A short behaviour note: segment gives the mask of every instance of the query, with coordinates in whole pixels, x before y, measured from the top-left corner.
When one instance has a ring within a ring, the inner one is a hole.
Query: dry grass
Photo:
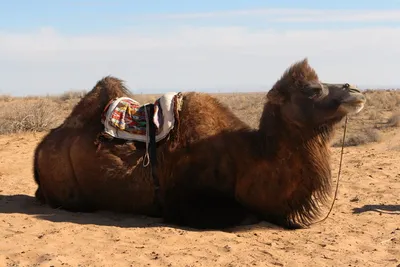
[[[12,100],[14,98],[10,95],[0,95],[0,102],[8,102]]]
[[[391,127],[400,127],[400,112],[397,112],[395,113],[388,119],[387,124]]]
[[[65,92],[59,96],[57,97],[62,101],[64,101],[78,99],[83,98],[86,94],[87,93],[86,90],[76,91],[70,90]]]
[[[375,142],[379,142],[382,140],[382,136],[380,131],[376,129],[368,128],[364,129],[362,129],[356,133],[354,133],[349,136],[345,139],[344,145],[345,147],[354,146],[364,145],[365,144]],[[338,140],[332,144],[334,147],[338,147],[342,146],[343,142],[342,140]]]
[[[258,128],[259,122],[265,101],[266,102],[265,93],[232,93],[228,94],[213,94],[213,96],[217,97],[221,102],[229,107],[239,118],[247,123],[254,128]]]
[[[60,119],[57,113],[57,108],[58,106],[55,102],[48,99],[40,99],[38,100],[26,100],[28,101],[11,100],[6,102],[0,103],[0,134],[5,134],[21,132],[38,131],[38,132],[48,130],[56,126]]]
[[[0,134],[6,134],[18,132],[35,131],[46,131],[59,125],[81,98],[86,94],[86,91],[68,91],[60,95],[41,97],[36,96],[20,97],[14,97],[7,95],[0,96]],[[400,90],[366,90],[367,103],[366,107],[363,111],[356,115],[349,117],[348,131],[345,146],[354,146],[361,145],[373,142],[378,142],[382,140],[384,131],[391,127],[399,127],[400,123]],[[249,124],[252,128],[257,128],[265,100],[265,93],[226,93],[224,94],[212,94],[231,109],[238,117]],[[155,100],[160,96],[155,94],[137,94],[134,98],[142,104],[156,101]],[[343,129],[343,122],[338,128],[337,133],[333,142],[333,146],[340,146]],[[381,128],[379,125],[385,125]]]
[[[366,89],[365,94],[367,98],[367,102],[369,107],[375,109],[390,111],[400,108],[400,90],[367,90]]]

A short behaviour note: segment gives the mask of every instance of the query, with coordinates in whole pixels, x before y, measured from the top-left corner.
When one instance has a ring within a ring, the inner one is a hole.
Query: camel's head
[[[354,86],[352,86],[347,83],[324,83],[319,80],[317,74],[309,65],[307,59],[296,63],[289,68],[282,77],[267,94],[268,101],[280,106],[281,113],[285,119],[299,126],[316,126],[332,122],[338,122],[346,115],[360,112],[364,107],[366,100],[365,96]]]

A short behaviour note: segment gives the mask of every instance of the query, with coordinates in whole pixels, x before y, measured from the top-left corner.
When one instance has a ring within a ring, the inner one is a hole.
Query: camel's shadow
[[[30,215],[34,216],[36,218],[57,223],[63,222],[67,222],[85,225],[92,224],[102,226],[115,226],[123,228],[140,228],[163,227],[167,227],[189,231],[194,231],[199,232],[208,230],[203,230],[169,224],[163,223],[163,219],[144,216],[116,213],[103,211],[87,213],[83,212],[72,212],[60,209],[55,209],[48,207],[50,206],[40,204],[33,196],[18,194],[16,195],[0,195],[0,214],[9,214],[16,213]],[[268,229],[277,228],[277,226],[264,222],[259,222],[261,223],[245,225],[223,230],[225,232],[238,232],[250,230],[254,228],[264,228]]]
[[[358,214],[370,211],[388,214],[399,215],[400,215],[400,205],[365,205],[359,208],[354,208],[353,211],[354,214]]]
[[[49,208],[49,206],[40,204],[33,196],[19,194],[17,195],[0,195],[0,213],[6,214],[17,213],[31,215],[37,218],[54,222],[69,222],[79,224],[91,224],[107,226],[118,226],[123,228],[130,227],[150,227],[156,225],[161,225],[162,220],[161,219],[142,216],[134,216],[126,214],[120,214],[109,212],[102,212],[104,211],[90,213],[80,212],[70,212],[65,210]]]

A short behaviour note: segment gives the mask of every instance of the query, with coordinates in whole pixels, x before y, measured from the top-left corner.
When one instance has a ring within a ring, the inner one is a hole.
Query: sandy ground
[[[38,204],[33,197],[35,186],[32,175],[32,157],[34,148],[42,135],[26,134],[20,135],[0,136],[0,266],[400,266],[400,135],[394,131],[385,135],[385,141],[354,148],[345,148],[342,176],[337,201],[330,217],[322,223],[314,225],[309,229],[293,231],[286,231],[264,223],[224,232],[220,231],[196,231],[189,229],[179,229],[162,224],[157,220],[143,217],[123,216],[106,212],[91,214],[66,212],[61,210],[54,210]],[[333,169],[336,178],[340,148],[333,148]]]

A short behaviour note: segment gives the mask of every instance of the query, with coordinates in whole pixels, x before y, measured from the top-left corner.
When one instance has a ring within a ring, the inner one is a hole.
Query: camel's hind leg
[[[43,193],[41,189],[39,173],[38,174],[37,157],[37,151],[36,149],[35,153],[33,165],[33,169],[34,179],[37,185],[37,189],[35,192],[35,197],[41,204],[45,204],[46,202],[46,200]]]
[[[69,159],[68,148],[65,143],[61,145],[56,146],[52,139],[48,140],[45,139],[38,147],[35,152],[34,165],[34,177],[38,187],[34,196],[42,203],[46,203],[53,208],[59,208],[71,211],[94,211],[93,207],[82,194],[76,181],[74,173]]]

